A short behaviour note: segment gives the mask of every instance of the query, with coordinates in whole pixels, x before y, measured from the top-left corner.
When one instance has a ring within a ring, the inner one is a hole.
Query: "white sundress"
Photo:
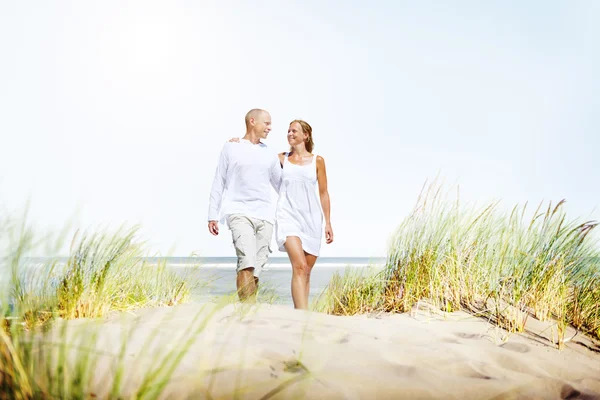
[[[280,251],[285,251],[284,244],[288,236],[296,236],[301,239],[303,251],[319,257],[323,226],[323,216],[320,201],[317,193],[318,185],[317,181],[316,164],[317,155],[315,153],[311,162],[305,165],[297,165],[288,161],[288,152],[284,156],[281,186],[276,211],[276,241]]]

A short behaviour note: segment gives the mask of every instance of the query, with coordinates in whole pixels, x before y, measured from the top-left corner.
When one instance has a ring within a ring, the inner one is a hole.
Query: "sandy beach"
[[[59,338],[67,337],[67,364],[81,362],[84,354],[97,354],[97,358],[86,361],[96,363],[88,392],[95,398],[106,398],[112,393],[124,399],[135,395],[147,376],[167,378],[159,398],[170,399],[276,399],[320,398],[343,399],[403,398],[410,399],[440,398],[449,399],[589,399],[600,398],[600,346],[580,333],[558,350],[553,342],[552,324],[530,318],[524,334],[510,334],[480,318],[462,312],[442,313],[420,302],[410,313],[390,315],[385,314],[345,317],[293,310],[288,306],[231,304],[220,307],[214,304],[189,304],[168,308],[141,309],[133,313],[115,313],[104,321],[75,320],[54,328],[44,340],[42,347],[53,343],[57,359]],[[121,366],[121,385],[114,386],[114,373]],[[576,333],[568,331],[567,338]]]

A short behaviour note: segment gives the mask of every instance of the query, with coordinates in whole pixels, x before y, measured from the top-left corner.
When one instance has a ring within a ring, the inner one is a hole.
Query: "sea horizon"
[[[142,257],[150,266],[164,262],[168,268],[186,277],[192,282],[198,280],[204,283],[197,287],[193,287],[189,301],[202,303],[214,301],[224,296],[234,295],[236,291],[236,271],[237,257],[228,256],[224,257],[215,256],[209,257],[175,256],[158,257]],[[334,275],[343,274],[345,270],[350,269],[358,271],[378,270],[385,266],[386,257],[319,257],[311,273],[311,290],[309,298],[312,301],[318,297],[328,285]],[[292,305],[292,300],[290,290],[290,285],[292,274],[291,264],[287,256],[278,256],[269,258],[261,273],[260,279],[262,288],[266,287],[271,294],[273,303]],[[65,265],[70,257],[66,256],[52,257],[23,257],[23,267],[40,268],[56,263]],[[3,274],[0,268],[0,284],[7,284],[9,280],[9,275]]]
[[[237,264],[237,256],[152,256],[142,258],[150,264],[156,264],[160,262],[165,262],[172,267],[184,267],[188,266],[217,268]],[[370,257],[338,257],[327,256],[317,258],[316,266],[327,267],[336,266],[356,266],[381,265],[385,264],[387,258],[382,256]],[[47,256],[37,256],[35,257],[25,257],[24,260],[33,263],[44,263],[50,261],[66,262],[70,256],[59,256],[55,257]],[[266,267],[273,266],[277,267],[282,266],[289,265],[291,260],[286,256],[274,256],[267,259]]]

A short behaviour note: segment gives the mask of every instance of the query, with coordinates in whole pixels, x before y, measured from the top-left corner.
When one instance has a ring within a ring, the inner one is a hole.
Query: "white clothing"
[[[288,236],[296,236],[300,238],[304,251],[315,256],[319,256],[323,226],[323,216],[320,201],[317,193],[318,189],[316,167],[317,155],[313,155],[311,163],[304,165],[297,165],[289,162],[287,152],[283,164],[283,171],[279,197],[276,210],[276,241],[280,251],[285,251],[284,244]]]
[[[281,167],[277,153],[272,151],[263,143],[254,144],[248,140],[242,139],[238,142],[226,142],[221,152],[213,183],[209,201],[208,220],[215,220],[225,223],[230,214],[242,214],[246,216],[274,223],[274,215],[275,209],[271,196],[270,185],[278,192],[281,179]]]

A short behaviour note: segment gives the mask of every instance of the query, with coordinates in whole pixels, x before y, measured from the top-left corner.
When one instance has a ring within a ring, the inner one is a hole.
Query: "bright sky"
[[[267,143],[279,152],[285,150],[288,123],[297,117],[312,124],[316,152],[324,157],[328,171],[335,242],[322,248],[322,256],[383,256],[390,234],[413,207],[423,183],[439,174],[448,184],[459,183],[463,200],[485,202],[500,199],[507,208],[519,203],[566,199],[570,216],[599,217],[600,196],[598,155],[600,132],[600,2],[590,1],[290,1],[40,1],[7,1],[0,1],[0,201],[2,208],[17,209],[30,197],[32,220],[40,227],[58,229],[71,219],[82,228],[140,223],[150,247],[164,255],[234,256],[228,230],[215,239],[206,230],[209,191],[221,146],[228,138],[244,135],[244,114],[254,107],[270,110],[274,126]]]

